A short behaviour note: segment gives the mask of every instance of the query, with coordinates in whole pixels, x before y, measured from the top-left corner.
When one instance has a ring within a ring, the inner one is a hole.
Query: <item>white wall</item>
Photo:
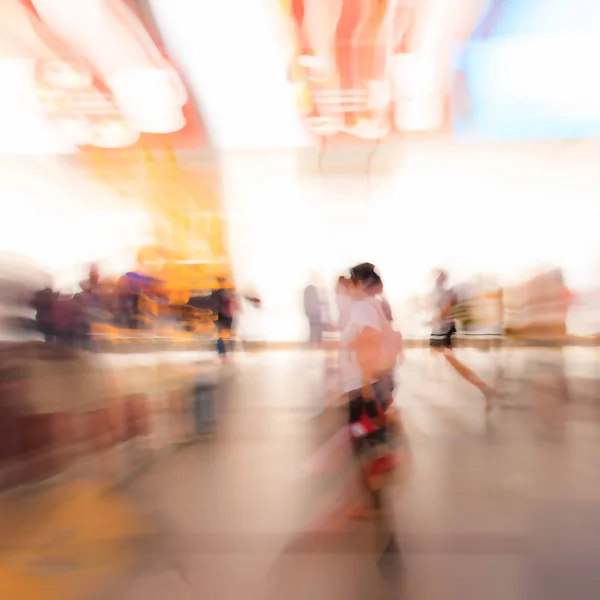
[[[18,253],[35,261],[44,269],[55,276],[57,285],[72,288],[86,273],[90,263],[101,259],[105,271],[119,273],[133,266],[136,246],[144,243],[148,227],[147,220],[134,199],[126,201],[104,187],[85,178],[83,174],[54,158],[0,158],[0,251]]]
[[[331,176],[326,179],[299,175],[296,151],[223,152],[222,171],[225,206],[229,219],[229,243],[239,286],[256,288],[266,303],[260,324],[253,311],[248,310],[243,327],[249,336],[283,340],[302,339],[306,335],[300,295],[312,272],[317,270],[328,284],[352,264],[366,260],[379,264],[391,302],[408,334],[419,328],[406,311],[406,298],[427,288],[433,267],[447,266],[458,280],[479,270],[517,279],[540,264],[558,264],[566,270],[569,283],[578,288],[591,286],[600,260],[597,228],[600,221],[600,205],[597,198],[600,180],[595,166],[598,143],[480,146],[439,143],[404,144],[398,151],[397,168],[388,178],[374,178],[369,188],[363,171],[352,177]],[[146,225],[133,199],[130,204],[54,159],[5,159],[0,160],[0,250],[23,253],[59,276],[60,282],[77,282],[91,261],[101,259],[116,273],[132,266],[135,246],[144,242]]]
[[[597,143],[510,145],[460,145],[448,142],[409,143],[398,149],[397,170],[385,180],[375,180],[368,189],[363,172],[354,177],[329,177],[326,181],[298,175],[296,152],[223,152],[224,191],[230,222],[230,246],[239,283],[254,285],[265,299],[265,321],[262,332],[254,331],[258,325],[246,319],[245,331],[273,339],[302,339],[305,333],[300,294],[312,270],[318,269],[329,284],[352,263],[367,260],[380,265],[390,299],[408,329],[415,328],[404,308],[407,297],[428,288],[432,269],[439,266],[449,268],[457,280],[480,271],[501,275],[504,280],[518,279],[540,265],[562,265],[572,286],[579,287],[589,284],[600,249],[596,228],[600,222],[600,205],[597,198],[600,182],[595,163]]]

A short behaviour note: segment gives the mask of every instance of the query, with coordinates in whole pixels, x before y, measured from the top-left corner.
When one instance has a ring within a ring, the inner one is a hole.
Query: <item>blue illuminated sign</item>
[[[595,64],[600,53],[600,0],[505,0],[491,2],[473,37],[460,52],[453,92],[454,125],[457,136],[462,139],[517,140],[562,139],[600,137],[600,85],[595,74]]]

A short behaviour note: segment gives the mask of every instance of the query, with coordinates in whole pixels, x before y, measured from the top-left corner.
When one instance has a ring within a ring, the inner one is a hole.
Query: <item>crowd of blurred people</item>
[[[226,339],[234,336],[238,325],[243,299],[257,307],[262,306],[257,294],[241,294],[227,278],[217,278],[211,289],[193,292],[188,301],[180,306],[172,304],[162,283],[135,273],[128,273],[116,279],[101,279],[96,267],[92,266],[77,293],[67,294],[54,290],[49,284],[38,290],[30,289],[26,299],[19,293],[19,301],[33,311],[32,319],[22,316],[13,322],[18,326],[39,332],[45,341],[61,345],[85,348],[89,347],[95,323],[126,330],[152,329],[163,323],[184,331],[193,331],[190,315],[202,312],[210,315],[216,332],[218,353],[224,357],[227,353]],[[567,320],[574,296],[567,287],[560,269],[548,269],[517,285],[502,287],[492,278],[479,277],[449,286],[447,273],[439,273],[428,295],[413,303],[411,319],[426,322],[432,336],[430,346],[446,355],[456,334],[494,334],[500,339],[517,335],[528,338],[564,338],[567,334]],[[328,336],[335,340],[347,325],[353,304],[351,277],[342,274],[329,292],[320,278],[315,276],[305,288],[303,294],[303,308],[308,328],[308,341],[311,348],[321,348]],[[381,282],[370,289],[370,294],[377,299],[388,322],[395,322],[392,308]],[[473,377],[467,376],[488,396],[488,390]],[[402,312],[399,321],[406,325],[408,313]],[[400,308],[407,309],[409,302]]]
[[[35,312],[35,328],[43,337],[45,341],[61,345],[85,348],[89,346],[93,323],[100,323],[135,329],[143,327],[141,302],[142,296],[136,281],[127,275],[114,282],[101,281],[97,269],[92,266],[88,278],[79,283],[80,291],[74,294],[61,293],[48,286],[32,294],[31,305]]]
[[[402,309],[400,319],[405,327],[410,328],[410,337],[420,338],[432,333],[447,345],[443,338],[448,335],[457,336],[481,335],[502,337],[515,335],[539,337],[543,335],[558,339],[567,336],[567,321],[576,296],[566,285],[562,271],[558,267],[541,271],[518,283],[502,286],[495,277],[480,275],[462,281],[452,282],[449,274],[442,270],[434,271],[433,280],[428,292],[414,296],[395,307]],[[350,279],[345,275],[340,275],[331,293],[321,281],[314,277],[305,288],[303,299],[304,313],[308,326],[309,346],[320,348],[325,334],[338,332],[344,328],[351,304]],[[382,285],[372,292],[378,297],[388,320],[394,321],[392,308]],[[444,303],[451,303],[445,309],[447,313],[435,330],[434,323]],[[330,308],[330,297],[334,297],[335,311]]]
[[[223,358],[227,355],[228,340],[233,338],[239,319],[243,299],[258,308],[262,301],[254,294],[240,294],[225,277],[218,277],[208,290],[192,291],[190,298],[182,303],[173,303],[163,282],[132,272],[115,279],[101,279],[97,267],[91,266],[88,277],[79,283],[79,291],[71,295],[46,285],[40,289],[34,285],[21,286],[17,284],[5,285],[4,302],[13,305],[9,312],[13,316],[4,320],[16,333],[34,332],[40,335],[45,341],[59,346],[91,350],[93,345],[95,325],[112,327],[112,331],[125,333],[133,330],[143,335],[157,329],[192,333],[196,338],[198,322],[209,323],[208,331],[216,336],[216,349]],[[6,291],[9,287],[13,290],[8,299]]]

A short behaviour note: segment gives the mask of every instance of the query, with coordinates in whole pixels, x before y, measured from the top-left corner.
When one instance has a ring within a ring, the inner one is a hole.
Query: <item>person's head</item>
[[[97,265],[93,263],[90,267],[89,272],[89,283],[93,286],[97,285],[99,282],[99,270]]]
[[[369,263],[363,263],[353,267],[350,271],[350,289],[355,296],[372,296],[376,295],[382,291],[383,287],[382,281],[373,264]]]
[[[225,277],[221,276],[220,276],[218,277],[217,278],[217,283],[219,288],[224,288],[226,285],[227,281]]]

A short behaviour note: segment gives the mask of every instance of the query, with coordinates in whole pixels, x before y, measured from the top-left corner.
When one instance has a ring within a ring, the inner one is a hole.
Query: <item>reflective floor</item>
[[[595,405],[597,386],[593,379],[598,359],[594,352],[572,352],[567,357],[571,403],[566,407],[567,423],[562,436],[544,432],[529,407],[540,389],[548,398],[565,393],[554,373],[538,376],[536,389],[526,383],[531,375],[530,356],[514,353],[501,378],[500,357],[466,350],[461,355],[469,365],[507,392],[488,421],[484,417],[482,398],[451,370],[422,351],[411,352],[399,375],[397,396],[414,453],[415,470],[407,487],[390,493],[399,552],[385,551],[390,538],[371,524],[348,522],[331,509],[343,483],[344,459],[338,468],[326,469],[328,457],[318,452],[324,441],[336,432],[341,420],[330,411],[322,416],[326,387],[324,356],[289,352],[238,356],[235,365],[224,369],[219,400],[220,423],[217,433],[162,460],[131,484],[133,494],[154,511],[162,533],[142,550],[143,563],[106,595],[114,600],[134,600],[212,598],[236,600],[240,598],[338,599],[402,598],[423,600],[596,599],[600,588],[600,570],[596,567],[600,544],[600,412]],[[323,473],[306,473],[306,465],[323,462]]]

